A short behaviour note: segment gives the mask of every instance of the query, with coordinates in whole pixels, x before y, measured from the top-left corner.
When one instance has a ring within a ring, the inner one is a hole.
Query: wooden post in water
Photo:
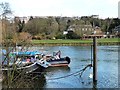
[[[93,38],[93,83],[97,83],[97,41],[95,35]]]

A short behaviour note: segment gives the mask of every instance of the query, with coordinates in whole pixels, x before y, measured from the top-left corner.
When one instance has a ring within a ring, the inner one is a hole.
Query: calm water
[[[40,50],[45,53],[48,54],[52,54],[52,52],[56,51],[61,50],[63,58],[64,56],[68,56],[71,58],[71,62],[68,67],[52,67],[45,69],[44,77],[45,79],[44,81],[39,81],[42,79],[39,79],[35,82],[40,84],[42,82],[42,87],[45,88],[91,88],[93,87],[92,78],[89,78],[90,73],[92,73],[92,68],[87,68],[85,72],[83,74],[81,78],[79,75],[74,75],[59,79],[54,79],[57,78],[69,75],[78,71],[84,68],[86,65],[91,63],[91,47],[89,46],[54,46],[52,47],[33,47],[29,49],[32,50]],[[98,78],[97,88],[117,88],[118,86],[118,47],[120,46],[98,46],[97,49],[97,58],[98,62],[97,63],[98,67],[97,72],[97,80]],[[54,80],[49,80],[52,79]]]
[[[63,58],[64,56],[68,56],[71,58],[71,62],[69,66],[70,67],[56,67],[48,68],[44,71],[46,72],[44,75],[46,79],[46,81],[43,86],[45,88],[91,88],[93,87],[92,78],[89,78],[90,73],[92,73],[92,67],[91,69],[89,68],[83,73],[82,77],[79,77],[79,75],[73,75],[65,78],[50,80],[48,79],[58,78],[63,76],[70,75],[70,74],[80,70],[86,66],[88,64],[90,64],[91,60],[91,47],[89,46],[56,46],[52,47],[34,47],[34,49],[41,50],[45,53],[48,54],[54,51],[56,51],[61,50]],[[118,86],[118,46],[98,46],[97,49],[97,57],[98,63],[97,61],[98,68],[97,77],[98,81],[97,86],[99,88],[117,88]]]

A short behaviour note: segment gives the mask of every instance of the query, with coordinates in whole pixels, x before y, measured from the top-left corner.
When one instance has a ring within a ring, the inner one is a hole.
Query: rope
[[[92,67],[91,63],[90,65],[89,63],[87,66],[80,70],[75,72],[68,75],[59,77],[46,79],[47,80],[55,80],[64,78],[69,77],[73,75],[77,74],[81,72],[81,73],[80,77],[84,71],[85,71],[87,67]]]
[[[71,76],[80,72],[81,71],[83,70],[78,71],[76,72],[65,76],[54,78],[46,79],[49,80],[53,80],[65,78]]]

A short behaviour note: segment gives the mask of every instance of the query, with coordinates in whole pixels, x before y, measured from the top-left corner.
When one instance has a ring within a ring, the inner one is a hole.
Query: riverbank
[[[55,40],[32,40],[32,44],[35,45],[50,46],[81,46],[92,45],[93,41],[92,39],[86,39],[82,40],[78,39],[63,39],[65,40],[61,39],[57,39]],[[120,38],[104,38],[102,39],[97,39],[98,46],[99,45],[120,45],[120,41],[119,43],[120,39]]]

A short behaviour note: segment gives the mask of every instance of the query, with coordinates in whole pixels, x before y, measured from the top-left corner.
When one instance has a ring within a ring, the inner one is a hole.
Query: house
[[[17,21],[21,20],[19,21],[24,21],[26,24],[28,22],[30,17],[24,17],[26,16],[23,17],[15,16],[15,20]]]
[[[75,32],[80,35],[85,34],[91,34],[94,30],[91,25],[74,25],[76,24],[69,26],[69,29],[68,27],[67,31],[71,31]]]
[[[90,33],[92,34],[85,34],[84,33],[83,38],[92,38],[96,36],[98,38],[102,38],[107,36],[105,35],[104,34],[101,29],[100,27],[96,26],[92,32]]]
[[[99,38],[105,37],[104,36],[103,32],[102,32],[100,27],[96,26],[97,27],[93,28],[92,25],[71,25],[73,26],[69,26],[69,28],[67,30],[68,32],[71,31],[76,33],[82,37],[83,38],[91,38],[95,35]],[[93,36],[93,34],[94,34],[94,35]]]
[[[120,37],[120,25],[118,26],[116,26],[113,30],[113,32],[116,36]]]

